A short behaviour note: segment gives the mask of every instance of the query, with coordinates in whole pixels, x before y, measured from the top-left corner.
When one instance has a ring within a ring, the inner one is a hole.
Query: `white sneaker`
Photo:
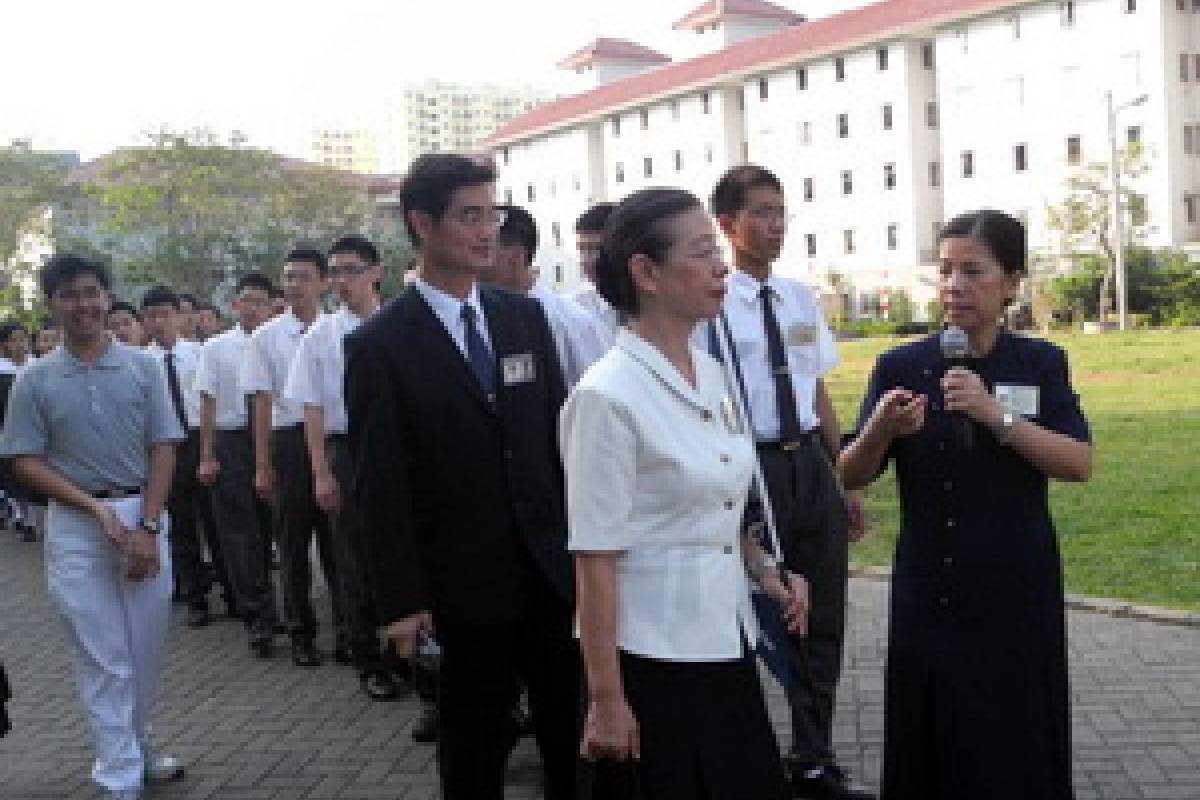
[[[148,759],[145,769],[145,778],[147,783],[163,783],[176,781],[184,778],[185,770],[181,762],[176,758],[169,756],[161,756]]]

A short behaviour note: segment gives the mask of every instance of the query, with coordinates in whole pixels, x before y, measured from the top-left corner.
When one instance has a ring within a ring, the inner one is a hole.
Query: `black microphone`
[[[961,327],[949,326],[944,329],[940,336],[940,345],[943,357],[949,368],[957,367],[970,368],[969,341],[968,335]],[[962,451],[971,451],[973,447],[974,432],[971,420],[962,412],[951,412],[958,445]]]

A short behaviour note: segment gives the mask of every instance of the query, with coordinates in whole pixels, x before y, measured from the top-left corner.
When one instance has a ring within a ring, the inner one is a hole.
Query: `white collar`
[[[697,381],[697,388],[693,388],[679,371],[658,348],[627,328],[617,330],[616,345],[649,370],[671,391],[685,401],[702,410],[708,410],[707,405],[701,397],[698,390],[700,375],[699,365],[695,363],[701,356],[692,348],[693,366]]]
[[[748,273],[741,270],[733,270],[728,279],[729,287],[739,298],[748,303],[761,303],[760,295],[764,286],[769,287],[776,298],[782,298],[782,281],[772,272],[765,281],[760,281]]]
[[[457,325],[461,317],[464,304],[469,305],[474,309],[477,319],[483,320],[483,311],[477,282],[473,283],[466,299],[462,300],[425,281],[419,277],[414,280],[414,285],[434,311],[445,323]]]

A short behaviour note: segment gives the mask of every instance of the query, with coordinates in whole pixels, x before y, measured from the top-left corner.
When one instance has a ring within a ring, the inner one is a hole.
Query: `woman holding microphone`
[[[632,194],[612,213],[596,271],[598,291],[628,320],[611,351],[586,373],[561,412],[561,437],[566,465],[570,549],[576,554],[579,632],[586,669],[588,704],[580,756],[588,760],[634,760],[632,770],[642,798],[772,799],[788,796],[778,745],[769,722],[752,653],[757,638],[747,572],[781,603],[790,629],[801,632],[806,614],[806,594],[801,579],[782,575],[742,530],[742,515],[753,473],[755,451],[719,363],[689,344],[694,327],[720,311],[726,273],[711,220],[693,194],[673,189],[649,189]]]
[[[1085,482],[1090,476],[1092,457],[1089,428],[1070,382],[1065,352],[1049,342],[1013,335],[1002,328],[1002,312],[1015,295],[1026,267],[1025,232],[1020,222],[1005,213],[984,210],[955,217],[940,231],[938,291],[948,330],[884,353],[875,366],[861,413],[857,437],[841,454],[839,467],[847,488],[863,488],[894,460],[903,512],[892,581],[885,700],[884,800],[941,798],[1067,800],[1072,796],[1065,616],[1061,564],[1047,500],[1048,479]]]

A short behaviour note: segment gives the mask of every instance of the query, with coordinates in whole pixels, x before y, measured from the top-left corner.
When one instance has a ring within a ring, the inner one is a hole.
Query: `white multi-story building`
[[[367,127],[355,128],[324,128],[313,131],[310,160],[316,163],[361,174],[377,174],[381,172],[381,142],[377,132]]]
[[[706,54],[676,62],[651,61],[595,88],[540,106],[497,132],[488,142],[496,153],[502,194],[530,208],[544,233],[538,263],[564,288],[579,280],[572,230],[575,217],[592,202],[614,201],[646,185],[678,185],[706,198],[723,170],[748,161],[770,167],[784,182],[792,222],[780,270],[824,288],[847,286],[859,312],[876,308],[882,294],[902,288],[922,306],[932,293],[935,231],[949,216],[980,207],[1001,208],[1027,220],[1031,248],[1053,254],[1058,238],[1047,226],[1047,207],[1064,199],[1070,170],[1110,159],[1106,92],[1113,93],[1119,146],[1138,141],[1146,150],[1148,171],[1130,187],[1145,197],[1150,219],[1145,241],[1152,246],[1190,247],[1200,235],[1200,0],[890,0],[808,22],[760,0],[711,0],[679,21],[713,43]],[[593,62],[604,59],[603,48],[593,48]]]

